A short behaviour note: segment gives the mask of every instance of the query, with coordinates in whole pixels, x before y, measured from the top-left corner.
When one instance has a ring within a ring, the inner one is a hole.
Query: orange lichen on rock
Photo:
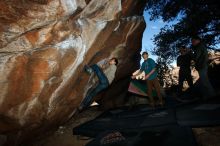
[[[29,41],[29,43],[30,41],[32,45],[35,45],[39,38],[39,32],[37,31],[34,31],[26,33],[25,37],[26,35],[26,37]]]

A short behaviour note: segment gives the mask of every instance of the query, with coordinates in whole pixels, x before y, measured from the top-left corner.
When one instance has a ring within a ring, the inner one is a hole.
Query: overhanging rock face
[[[145,1],[133,0],[22,0],[2,0],[0,3],[0,85],[1,90],[0,95],[0,133],[19,131],[19,136],[27,135],[28,131],[39,128],[44,129],[50,125],[55,125],[68,119],[74,113],[74,109],[79,105],[85,94],[88,89],[87,83],[89,76],[82,71],[85,64],[92,64],[102,59],[114,56],[118,57],[120,62],[118,68],[115,82],[119,81],[130,74],[139,64],[137,55],[140,51],[141,45],[142,34],[145,28],[145,23],[142,14],[145,5]]]

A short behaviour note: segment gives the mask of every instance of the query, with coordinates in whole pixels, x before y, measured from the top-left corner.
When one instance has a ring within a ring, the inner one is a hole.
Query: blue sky
[[[153,40],[154,35],[158,34],[160,31],[160,29],[166,24],[161,20],[163,19],[161,19],[154,21],[150,21],[150,16],[147,11],[144,11],[144,18],[147,25],[145,30],[143,34],[142,43],[142,51],[148,51],[146,52],[150,53],[150,57],[154,59],[158,58],[157,57],[152,55],[151,52],[151,51],[153,48],[154,47]]]
[[[171,25],[176,23],[177,21],[177,20],[170,23],[166,23],[161,19],[159,19],[155,21],[150,21],[150,16],[147,11],[144,11],[144,18],[147,25],[145,30],[143,34],[142,43],[142,51],[147,51],[150,55],[151,58],[155,60],[156,60],[157,56],[155,56],[151,54],[151,50],[152,50],[154,46],[153,39],[154,35],[158,34],[160,31],[160,29],[166,25]]]

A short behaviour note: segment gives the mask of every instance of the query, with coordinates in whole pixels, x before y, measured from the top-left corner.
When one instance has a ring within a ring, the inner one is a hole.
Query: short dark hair
[[[197,36],[193,36],[192,39],[193,40],[197,40],[201,41],[201,37]]]
[[[114,57],[110,59],[115,61],[115,65],[118,65],[118,59],[115,57]]]
[[[148,55],[148,52],[143,52],[142,55],[143,57],[144,54]]]

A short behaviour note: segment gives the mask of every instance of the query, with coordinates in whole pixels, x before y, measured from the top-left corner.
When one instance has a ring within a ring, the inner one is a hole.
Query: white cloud
[[[152,29],[158,29],[158,27],[156,26],[151,26]]]

